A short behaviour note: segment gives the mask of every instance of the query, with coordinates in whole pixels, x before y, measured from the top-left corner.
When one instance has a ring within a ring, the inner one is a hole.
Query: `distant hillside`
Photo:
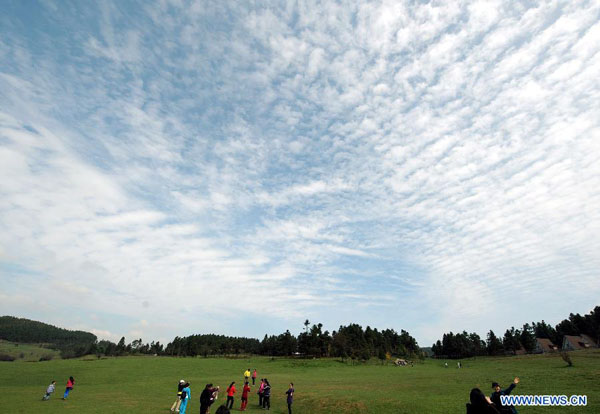
[[[48,324],[23,318],[18,318],[10,316],[0,316],[0,339],[18,343],[41,343],[48,344],[53,348],[60,350],[63,357],[79,356],[88,353],[95,345],[97,338],[94,334],[82,331],[74,331],[56,327]]]
[[[35,361],[48,360],[60,358],[60,354],[58,350],[52,349],[43,344],[36,344],[14,343],[0,339],[0,361],[10,361],[10,358],[14,358],[14,360]],[[10,357],[7,360],[6,356]]]

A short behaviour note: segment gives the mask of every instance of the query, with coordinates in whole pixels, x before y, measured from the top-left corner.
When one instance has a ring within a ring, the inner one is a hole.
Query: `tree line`
[[[484,340],[477,333],[456,333],[451,332],[443,334],[442,339],[433,344],[432,351],[437,357],[454,358],[462,358],[486,355],[510,355],[522,351],[530,353],[536,349],[536,338],[543,338],[551,340],[557,347],[561,348],[564,335],[572,335],[577,336],[584,334],[589,336],[596,341],[600,341],[600,306],[596,306],[589,314],[582,315],[571,313],[568,318],[560,322],[554,327],[544,321],[539,322],[525,323],[520,329],[512,327],[506,330],[503,337],[499,337],[491,329]]]
[[[165,346],[159,342],[144,343],[140,337],[127,344],[124,336],[117,343],[107,340],[97,340],[96,336],[88,332],[67,330],[43,323],[26,319],[5,316],[0,318],[0,338],[13,342],[46,344],[48,347],[60,350],[63,358],[79,357],[88,354],[94,354],[98,356],[153,355],[184,356],[212,356],[250,354],[272,356],[331,357],[356,360],[365,360],[375,357],[383,360],[392,356],[416,357],[421,354],[417,341],[405,330],[398,332],[392,329],[379,330],[368,326],[364,329],[358,324],[343,325],[331,332],[323,329],[323,323],[312,324],[306,319],[302,333],[294,335],[288,330],[278,335],[265,335],[262,341],[254,338],[238,337],[210,334],[201,334],[175,338]]]
[[[398,333],[392,329],[379,330],[367,326],[364,330],[360,325],[352,324],[345,326],[340,326],[338,330],[331,332],[324,330],[321,323],[311,325],[307,319],[304,331],[295,336],[288,330],[278,335],[265,335],[262,341],[250,338],[229,337],[218,335],[194,335],[182,338],[178,337],[166,346],[164,354],[178,356],[203,356],[237,354],[257,354],[271,356],[332,357],[349,358],[353,360],[366,360],[376,356],[383,360],[390,356],[406,356],[414,357],[420,355],[420,349],[415,339],[406,331],[402,330]]]

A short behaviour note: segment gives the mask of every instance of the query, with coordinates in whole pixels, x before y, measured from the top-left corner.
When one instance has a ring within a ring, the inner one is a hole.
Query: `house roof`
[[[556,346],[552,343],[550,339],[544,338],[536,338],[536,340],[539,346],[542,350],[550,351],[556,349]]]
[[[589,347],[596,347],[596,342],[589,336],[585,334],[580,334],[581,338],[591,346]]]
[[[568,341],[571,346],[575,349],[584,349],[588,348],[584,345],[588,342],[585,339],[580,336],[576,336],[566,335],[564,337],[564,341]],[[588,344],[588,346],[592,346],[594,344]]]

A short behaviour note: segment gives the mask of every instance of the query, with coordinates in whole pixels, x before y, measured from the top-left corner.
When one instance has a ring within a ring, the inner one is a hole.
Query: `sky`
[[[0,7],[0,313],[91,331],[101,338],[166,342],[183,335],[211,333],[262,338],[265,334],[300,333],[305,318],[331,331],[346,323],[408,331],[424,346],[429,346],[445,332],[474,331],[484,336],[491,328],[501,335],[508,327],[542,319],[554,324],[574,313],[587,313],[600,302],[600,3],[596,1],[332,1],[244,2],[222,1],[8,1]]]

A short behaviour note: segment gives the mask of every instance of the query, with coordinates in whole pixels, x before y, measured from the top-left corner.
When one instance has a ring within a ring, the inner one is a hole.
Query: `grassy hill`
[[[79,356],[84,355],[89,352],[96,342],[97,337],[93,334],[88,332],[68,330],[44,323],[23,318],[19,318],[10,316],[0,316],[0,339],[16,343],[34,344],[38,343],[49,344],[52,348],[60,350],[62,355],[66,357]]]
[[[112,358],[97,360],[58,360],[41,363],[0,363],[0,400],[6,412],[25,413],[37,412],[52,413],[119,413],[125,411],[132,413],[167,412],[174,400],[176,383],[181,377],[191,382],[192,397],[188,412],[198,412],[198,398],[203,387],[208,381],[225,387],[234,380],[240,385],[243,371],[249,367],[258,369],[259,377],[267,376],[273,387],[271,413],[287,413],[284,393],[290,380],[294,382],[296,390],[295,413],[399,413],[464,414],[471,387],[478,386],[489,395],[492,380],[507,386],[516,375],[522,380],[514,392],[520,394],[588,394],[588,407],[522,407],[520,413],[600,413],[600,405],[598,379],[600,375],[600,350],[571,352],[574,365],[568,369],[559,355],[532,355],[494,358],[490,357],[463,360],[464,369],[443,368],[443,360],[427,360],[412,367],[383,366],[376,364],[351,366],[332,359],[300,360],[259,358],[241,359],[207,358],[137,357]],[[71,374],[76,378],[75,390],[66,402],[60,399],[66,380]],[[57,393],[47,402],[39,401],[46,386],[53,378],[58,381]],[[256,395],[254,387],[250,397],[249,412],[259,412]],[[233,407],[239,410],[239,393]],[[217,402],[224,402],[224,395]]]
[[[8,355],[16,359],[30,362],[34,361],[38,361],[42,358],[51,359],[55,359],[60,358],[60,352],[57,350],[49,348],[50,344],[27,344],[15,343],[8,341],[0,340],[0,355]]]

